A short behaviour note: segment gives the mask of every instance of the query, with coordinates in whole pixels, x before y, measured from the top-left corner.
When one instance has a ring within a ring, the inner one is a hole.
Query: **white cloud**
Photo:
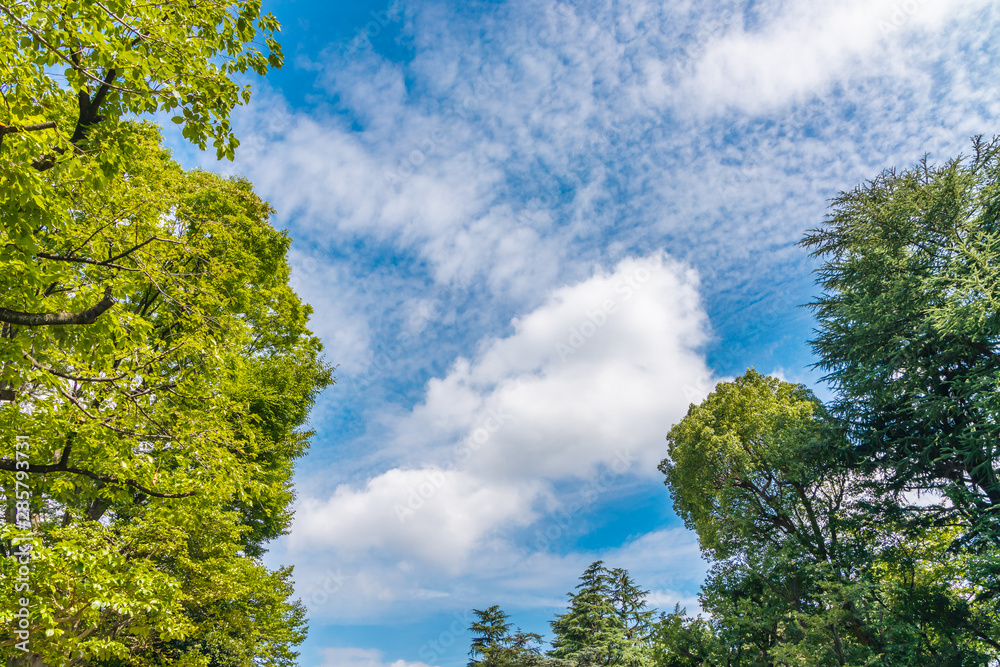
[[[293,271],[289,283],[303,301],[313,307],[313,314],[310,319],[309,327],[323,341],[327,358],[341,361],[339,372],[362,372],[371,361],[371,329],[368,316],[362,311],[365,300],[372,297],[362,278],[351,274],[347,267],[330,262],[327,257],[304,253],[293,246],[289,254],[289,263]]]
[[[759,253],[761,278],[777,278],[788,267],[770,241],[792,244],[809,224],[819,220],[831,188],[848,187],[901,157],[906,165],[939,146],[950,152],[971,133],[984,131],[994,101],[971,85],[958,63],[950,92],[956,110],[928,144],[924,111],[935,106],[926,66],[947,60],[949,28],[969,22],[986,0],[776,0],[754,4],[752,14],[720,4],[635,2],[617,5],[514,0],[484,16],[430,2],[411,10],[414,59],[401,65],[364,50],[347,59],[333,48],[314,66],[337,112],[289,110],[279,95],[259,92],[250,110],[236,120],[243,142],[236,165],[276,207],[281,221],[294,221],[296,233],[332,247],[361,238],[418,256],[438,284],[485,285],[492,297],[533,308],[546,288],[580,278],[591,262],[607,258],[603,234],[613,229],[620,242],[639,240],[648,248],[648,230],[670,234],[674,255],[693,262],[707,281],[740,265],[748,253]],[[792,120],[785,112],[793,103],[815,101],[840,87],[847,107],[870,108],[883,123],[863,135],[863,148],[849,136],[859,125],[821,104]],[[779,109],[779,128],[753,127],[746,120]],[[880,90],[888,79],[921,98],[908,102]],[[794,130],[812,122],[825,129],[821,138],[804,138]]]
[[[300,508],[291,538],[276,545],[274,559],[296,562],[298,586],[314,618],[344,623],[406,621],[432,611],[481,608],[483,601],[534,608],[558,606],[591,559],[627,567],[663,610],[680,601],[692,612],[705,565],[690,532],[664,529],[591,550],[535,541],[536,530],[576,536],[589,530],[588,507],[571,511],[577,496],[626,454],[633,465],[612,480],[667,495],[655,478],[668,427],[717,380],[701,356],[709,334],[702,296],[729,350],[757,352],[784,325],[779,316],[808,297],[810,263],[794,242],[822,220],[828,198],[889,166],[909,166],[927,150],[938,160],[968,149],[967,136],[992,130],[1000,112],[990,77],[996,70],[998,9],[984,0],[767,0],[753,3],[512,1],[492,4],[425,2],[406,7],[410,62],[394,64],[372,53],[349,63],[332,52],[316,64],[328,97],[318,108],[288,110],[279,94],[261,95],[237,123],[243,145],[235,168],[250,176],[296,238],[299,289],[316,308],[315,326],[343,375],[374,373],[374,389],[400,390],[389,407],[362,391],[329,409],[347,414],[349,429],[320,429],[312,461],[300,466]],[[615,288],[644,261],[660,265],[628,299]],[[382,655],[331,653],[333,664],[386,665]],[[396,324],[412,338],[390,365],[377,362],[394,341]],[[741,356],[734,363],[783,368],[797,378],[793,360],[763,363]],[[597,327],[597,312],[610,297],[621,307]],[[893,7],[919,6],[896,22]],[[345,381],[330,392],[338,401],[351,386]],[[435,306],[449,287],[460,295]]]
[[[708,338],[708,322],[700,303],[695,273],[660,253],[648,257],[624,259],[611,270],[597,269],[590,279],[553,291],[540,307],[513,322],[510,336],[483,341],[474,360],[458,360],[448,374],[427,384],[425,400],[393,425],[395,452],[416,462],[379,473],[360,486],[341,483],[329,496],[307,496],[299,503],[288,547],[297,552],[329,549],[340,563],[359,563],[376,556],[392,563],[417,563],[457,574],[481,567],[477,557],[485,550],[508,551],[510,530],[536,522],[543,512],[562,507],[566,502],[553,494],[553,483],[571,478],[592,479],[605,469],[611,476],[595,493],[635,476],[652,479],[665,449],[663,438],[670,426],[709,389],[711,376],[698,349]]]
[[[542,610],[563,608],[566,601],[565,593],[574,589],[587,565],[601,558],[608,567],[625,567],[639,585],[650,591],[649,605],[668,612],[679,602],[694,614],[699,608],[696,593],[708,567],[700,555],[695,535],[681,527],[664,528],[626,540],[623,544],[606,548],[559,553],[527,549],[503,540],[496,540],[477,552],[474,566],[459,575],[445,571],[436,572],[413,558],[389,557],[379,552],[361,561],[337,561],[335,556],[311,553],[296,566],[297,593],[303,597],[314,625],[324,623],[364,624],[378,618],[410,623],[415,616],[427,616],[456,609],[465,614],[472,609],[497,604],[507,610]],[[461,625],[468,628],[468,618]]]
[[[831,84],[846,81],[861,71],[893,67],[902,55],[897,42],[921,30],[938,30],[958,13],[984,5],[981,0],[842,0],[838,2],[796,2],[774,3],[759,13],[767,16],[763,25],[743,30],[744,18],[731,9],[722,12],[716,31],[706,35],[706,43],[689,47],[702,50],[688,76],[681,81],[673,99],[694,100],[711,107],[733,107],[756,113],[825,93]]]
[[[464,471],[429,468],[407,470],[395,468],[372,478],[362,489],[341,484],[330,498],[323,500],[308,497],[299,503],[289,545],[295,550],[325,548],[333,550],[342,558],[355,560],[367,558],[375,551],[381,557],[418,561],[453,570],[464,566],[472,552],[500,526],[525,525],[535,518],[531,503],[543,492],[539,483],[509,484],[484,484],[482,480]]]
[[[512,322],[513,334],[483,342],[474,361],[459,360],[445,377],[428,382],[426,399],[396,428],[403,438],[414,432],[423,433],[425,444],[459,435],[462,444],[452,450],[460,464],[484,479],[543,479],[588,478],[620,456],[631,461],[639,475],[654,475],[667,429],[683,414],[694,392],[707,385],[711,374],[698,350],[708,339],[708,323],[699,298],[695,272],[661,255],[623,260],[611,271],[598,270],[591,279],[555,290],[536,310]]]
[[[695,534],[681,527],[659,529],[630,539],[623,544],[610,548],[588,552],[579,551],[561,555],[541,552],[532,554],[522,561],[517,561],[515,571],[503,573],[503,582],[511,601],[522,601],[533,593],[547,590],[556,593],[555,597],[536,601],[537,606],[562,606],[566,599],[564,592],[573,589],[580,574],[594,561],[600,559],[610,568],[625,568],[640,587],[650,591],[647,600],[648,605],[663,611],[672,611],[675,604],[679,602],[691,612],[697,612],[701,605],[693,593],[699,586],[708,568],[707,562],[702,559]],[[553,586],[557,582],[562,586]]]
[[[411,662],[400,659],[392,662],[386,662],[382,652],[374,649],[346,648],[325,648],[323,652],[323,662],[321,667],[431,667],[422,662]]]

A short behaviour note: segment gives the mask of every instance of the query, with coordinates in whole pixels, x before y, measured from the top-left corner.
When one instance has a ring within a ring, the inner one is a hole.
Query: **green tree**
[[[621,569],[608,570],[601,561],[595,561],[583,574],[577,592],[569,594],[570,602],[568,610],[551,622],[554,636],[549,654],[552,658],[570,660],[579,665],[651,665],[650,627],[653,611],[646,611],[645,592],[638,589],[626,571]]]
[[[0,652],[15,665],[289,665],[304,634],[304,609],[291,600],[290,570],[269,571],[258,561],[266,542],[288,529],[292,465],[309,443],[302,426],[317,393],[333,379],[306,324],[310,312],[288,287],[287,235],[269,226],[270,209],[245,181],[180,170],[161,147],[157,130],[129,119],[141,114],[171,112],[188,140],[231,159],[236,145],[229,114],[251,94],[239,77],[281,65],[275,19],[261,14],[259,0],[144,4],[117,2],[56,4],[28,0],[0,5],[0,230],[0,485],[3,491],[2,549],[10,556],[16,537],[32,543],[31,656],[14,650],[9,621],[18,605],[13,589],[0,592]],[[30,437],[29,470],[21,470],[12,445],[16,434]],[[4,579],[15,575],[13,558],[2,559]]]
[[[615,568],[610,571],[610,593],[612,604],[622,621],[626,649],[623,654],[623,665],[643,666],[651,664],[651,641],[655,611],[647,607],[646,598],[649,592],[640,588],[624,568]]]
[[[726,658],[726,650],[711,624],[700,617],[692,619],[686,616],[686,611],[677,604],[673,613],[661,615],[655,626],[653,638],[653,653],[655,667],[715,667],[731,664]]]
[[[842,433],[817,399],[805,388],[749,371],[732,383],[723,383],[669,432],[669,458],[661,462],[678,514],[697,532],[703,549],[714,563],[702,593],[703,604],[720,625],[719,631],[728,647],[741,655],[742,664],[800,663],[817,665],[878,664],[982,664],[994,642],[989,638],[989,611],[967,604],[983,590],[965,580],[962,561],[947,553],[949,531],[934,527],[905,531],[884,516],[872,514],[864,479],[836,465],[835,453],[844,448]]]
[[[79,154],[112,147],[120,120],[142,114],[175,112],[174,121],[183,125],[183,135],[204,149],[210,140],[220,156],[231,156],[238,143],[231,130],[229,116],[234,107],[249,100],[250,88],[237,77],[249,71],[263,76],[269,68],[281,66],[282,55],[274,36],[280,27],[272,15],[260,15],[260,0],[213,0],[202,3],[177,2],[135,3],[118,0],[60,4],[35,0],[0,3],[0,51],[6,55],[0,64],[2,101],[0,108],[0,141],[15,165],[33,165],[38,171],[53,167],[58,161],[71,161]],[[92,132],[99,124],[110,129],[96,142]],[[113,165],[113,154],[104,158]]]
[[[534,633],[524,633],[519,629],[512,635],[510,631],[512,625],[507,622],[507,614],[496,604],[485,610],[473,610],[478,619],[469,627],[474,636],[470,651],[469,667],[479,666],[486,667],[524,667],[544,664],[544,660],[537,645],[541,642],[541,636]]]
[[[819,320],[814,348],[838,395],[832,409],[850,433],[850,447],[844,450],[846,462],[871,475],[871,489],[889,512],[902,505],[914,521],[962,522],[960,542],[980,556],[975,579],[988,583],[991,596],[1000,597],[1000,519],[1000,309],[1000,144],[976,138],[971,158],[956,158],[939,167],[923,161],[916,168],[898,173],[890,170],[836,199],[824,226],[809,233],[802,242],[824,261],[817,275],[824,294],[812,304]],[[914,491],[944,495],[942,502],[913,503]]]
[[[35,544],[32,634],[38,658],[56,666],[115,659],[155,665],[196,637],[186,651],[190,664],[285,664],[302,635],[302,611],[285,599],[291,592],[286,573],[276,580],[258,561],[266,542],[285,531],[289,522],[292,463],[306,450],[308,434],[300,429],[318,392],[333,379],[320,357],[321,345],[306,327],[310,311],[288,287],[287,235],[269,226],[270,210],[245,181],[180,170],[160,146],[155,128],[132,124],[122,174],[107,179],[103,190],[74,186],[59,167],[43,176],[73,200],[72,215],[49,224],[49,212],[29,206],[0,208],[8,232],[19,229],[0,257],[8,313],[73,313],[73,300],[102,291],[110,302],[86,324],[23,321],[5,325],[0,342],[0,375],[10,396],[0,407],[3,455],[0,465],[6,511],[5,539],[14,536],[16,483],[31,489],[30,530]],[[30,470],[20,472],[11,450],[16,434],[30,437]],[[224,626],[230,634],[223,662],[204,654]],[[0,613],[8,621],[16,606],[5,590]],[[0,635],[0,646],[8,656],[15,638]],[[255,587],[270,579],[272,588],[264,595]]]

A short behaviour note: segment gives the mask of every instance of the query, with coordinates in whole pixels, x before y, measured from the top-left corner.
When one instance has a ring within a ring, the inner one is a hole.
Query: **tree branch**
[[[3,140],[6,135],[27,132],[37,131],[56,128],[56,121],[47,121],[45,122],[37,123],[21,126],[0,124],[0,145],[2,145]]]
[[[120,375],[113,377],[102,378],[98,377],[83,377],[70,375],[45,366],[36,360],[26,352],[22,354],[36,369],[44,371],[59,377],[77,382],[113,382],[127,378],[127,375]]]
[[[53,129],[57,126],[55,121],[46,121],[22,126],[8,125],[0,124],[0,136],[10,134],[23,132],[38,131],[46,129]]]
[[[65,256],[39,252],[36,257],[53,261],[58,261],[80,263],[97,266],[103,266],[126,271],[137,272],[141,269],[128,267],[108,261],[99,261],[86,258]]]
[[[54,130],[57,123],[53,120],[49,120],[42,123],[32,123],[29,125],[5,125],[0,122],[0,145],[3,145],[3,138],[10,134],[17,134],[21,132],[37,132],[40,130]]]
[[[109,475],[100,474],[87,470],[67,465],[68,451],[68,446],[63,452],[60,462],[55,464],[30,465],[28,471],[20,470],[34,474],[43,474],[57,472],[65,472],[84,476],[103,483],[120,486],[127,485],[148,496],[168,499],[190,497],[196,495],[196,491],[172,494],[155,492],[132,480],[122,479]],[[15,472],[19,470],[16,466],[17,461],[9,459],[0,459],[0,470]]]
[[[132,480],[123,480],[110,475],[104,475],[80,468],[69,466],[68,462],[73,440],[69,438],[61,454],[59,462],[54,464],[30,464],[27,471],[17,467],[17,461],[10,459],[0,459],[0,470],[15,472],[20,471],[35,474],[43,474],[55,472],[65,472],[81,475],[105,484],[120,485],[126,485],[136,489],[146,495],[159,498],[179,498],[195,496],[197,492],[191,492],[175,494],[169,494],[156,492],[149,489]]]
[[[105,82],[92,74],[65,55],[56,47],[47,41],[43,36],[21,20],[4,4],[0,4],[0,10],[13,20],[42,44],[58,58],[71,66],[81,74],[97,83],[104,85]],[[140,92],[131,89],[113,86],[108,87],[118,91],[128,93],[138,94]]]
[[[107,287],[101,301],[89,308],[78,313],[25,313],[0,307],[0,322],[22,326],[43,326],[92,324],[116,302],[112,297],[112,287]]]
[[[77,145],[85,138],[89,128],[103,119],[98,113],[100,106],[103,102],[105,97],[117,75],[115,67],[110,67],[107,71],[93,97],[83,90],[78,93],[79,107],[79,113],[74,133],[70,140],[72,144]]]

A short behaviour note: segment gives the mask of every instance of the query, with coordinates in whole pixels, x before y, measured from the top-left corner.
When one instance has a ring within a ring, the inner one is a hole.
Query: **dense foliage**
[[[302,610],[288,601],[288,572],[270,574],[257,560],[266,544],[288,526],[292,462],[305,451],[307,434],[299,430],[318,391],[332,379],[319,357],[320,345],[305,327],[309,311],[288,287],[287,236],[268,225],[270,210],[243,181],[180,170],[160,147],[154,129],[132,125],[130,139],[136,144],[123,174],[107,181],[101,193],[82,188],[73,193],[74,209],[66,225],[24,225],[24,237],[9,236],[3,274],[9,311],[70,312],[79,294],[107,292],[115,303],[88,324],[38,325],[5,323],[0,355],[7,398],[0,430],[7,450],[19,435],[30,438],[30,464],[26,482],[31,500],[35,616],[31,628],[35,650],[51,664],[67,665],[112,657],[146,665],[176,654],[179,664],[248,664],[273,651],[272,664],[285,664],[288,643],[301,640]],[[8,511],[7,538],[13,537],[16,462],[11,455],[0,460]],[[12,222],[46,218],[44,210],[3,210]],[[3,613],[12,613],[14,600],[4,598]],[[56,167],[45,178],[56,180],[63,174]],[[221,650],[224,663],[209,657]],[[54,186],[72,193],[71,183]]]
[[[135,120],[140,114],[167,113],[193,144],[231,159],[237,146],[229,115],[251,92],[237,77],[281,65],[276,22],[255,0],[144,3],[0,1],[0,436],[0,575],[11,584],[0,589],[0,656],[9,666],[292,666],[305,632],[304,608],[292,598],[291,570],[264,567],[265,546],[290,525],[292,467],[309,445],[303,426],[318,393],[333,379],[307,326],[310,311],[288,287],[288,236],[270,227],[271,210],[245,181],[182,169],[170,159],[155,126]],[[591,564],[552,627],[551,648],[543,654],[540,635],[514,631],[499,606],[476,611],[470,665],[625,666],[983,666],[1000,662],[1000,143],[975,140],[972,157],[883,175],[835,199],[829,219],[802,241],[820,261],[815,350],[836,398],[826,407],[808,389],[751,371],[717,388],[671,429],[662,470],[677,512],[695,533],[712,568],[700,594],[705,617],[690,618],[680,607],[655,619],[643,592],[625,570]],[[17,619],[28,595],[31,616]]]
[[[803,243],[826,261],[819,273],[823,295],[813,304],[820,322],[814,347],[838,394],[832,408],[852,439],[845,463],[881,481],[877,493],[891,511],[899,510],[913,523],[958,523],[960,545],[984,555],[1000,547],[1000,147],[1000,143],[976,140],[971,158],[953,160],[938,168],[925,162],[904,173],[885,172],[875,180],[838,197],[825,227],[811,232]],[[1000,571],[984,557],[975,579],[989,584],[991,596],[1000,597]],[[944,501],[930,504],[913,502],[918,492]]]
[[[281,64],[273,17],[260,15],[260,2],[222,0],[205,3],[47,3],[31,0],[0,6],[0,231],[0,483],[4,513],[0,544],[3,581],[14,582],[25,559],[30,561],[28,590],[5,585],[0,593],[0,657],[11,665],[243,665],[291,665],[305,631],[304,608],[292,598],[291,569],[268,570],[260,560],[268,541],[284,533],[290,522],[292,466],[309,444],[301,428],[317,395],[332,379],[317,339],[306,329],[310,311],[288,286],[288,235],[270,227],[271,210],[244,180],[182,170],[162,147],[156,127],[133,120],[135,114],[172,111],[190,141],[230,158],[237,144],[228,115],[250,92],[236,77]],[[23,595],[30,596],[29,644],[13,631]]]
[[[988,662],[997,627],[989,606],[981,601],[985,588],[967,579],[968,559],[947,549],[956,531],[951,527],[905,525],[871,509],[877,505],[870,479],[839,464],[834,456],[846,446],[836,422],[806,388],[750,372],[730,383],[723,383],[669,432],[669,456],[661,465],[680,515],[698,534],[702,548],[713,565],[702,591],[702,607],[711,614],[711,624],[674,615],[662,629],[663,664],[974,665]]]
[[[814,346],[836,396],[828,408],[803,387],[751,372],[721,385],[670,431],[668,457],[661,465],[678,513],[697,534],[712,569],[700,596],[709,620],[686,618],[680,609],[663,618],[658,629],[656,659],[661,665],[995,665],[1000,663],[1000,536],[997,501],[1000,368],[1000,227],[1000,144],[976,139],[972,157],[898,173],[890,171],[836,199],[824,226],[809,233],[803,242],[825,261],[818,273],[823,294],[813,305],[820,321]]]

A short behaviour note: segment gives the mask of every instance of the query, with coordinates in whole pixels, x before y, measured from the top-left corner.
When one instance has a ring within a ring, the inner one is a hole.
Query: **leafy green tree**
[[[0,592],[0,653],[14,665],[291,665],[305,629],[302,605],[291,601],[290,570],[269,571],[258,561],[267,542],[288,529],[292,464],[306,449],[309,434],[300,430],[316,394],[333,379],[306,324],[310,312],[288,287],[287,236],[269,226],[270,210],[245,181],[180,170],[161,147],[157,130],[128,119],[147,113],[173,113],[188,140],[230,159],[238,143],[231,130],[229,114],[251,94],[240,75],[281,65],[274,17],[261,14],[259,0],[212,0],[207,3],[50,3],[28,0],[0,5],[0,211],[0,474],[5,518],[0,544],[6,556],[26,536],[32,545],[31,655],[14,650],[9,621],[18,603],[11,589]],[[15,434],[30,438],[29,470],[22,470],[12,448]],[[16,560],[3,558],[3,575],[13,577]]]
[[[902,505],[914,521],[962,522],[960,542],[980,555],[976,579],[987,583],[992,596],[1000,598],[1000,519],[1000,285],[1000,144],[976,138],[972,157],[954,159],[937,168],[924,160],[916,168],[898,173],[891,170],[837,198],[823,227],[809,233],[802,243],[825,261],[817,273],[824,294],[812,304],[819,320],[814,348],[838,395],[832,409],[848,430],[851,446],[844,451],[846,461],[871,475],[871,489],[887,512]],[[943,502],[913,503],[913,491],[944,495]]]
[[[700,617],[692,619],[686,616],[686,611],[678,604],[671,614],[662,614],[656,623],[653,638],[653,653],[655,667],[714,667],[730,664],[725,658],[726,649],[710,623]]]
[[[507,622],[508,616],[496,604],[485,610],[473,610],[478,620],[473,623],[469,629],[475,634],[471,646],[469,667],[480,665],[484,667],[526,667],[532,665],[543,665],[546,661],[541,657],[538,645],[541,641],[541,636],[534,633],[522,633],[519,628],[513,635],[510,631],[512,625]]]
[[[220,156],[231,156],[237,144],[228,120],[232,109],[249,99],[250,87],[237,79],[249,71],[263,76],[269,68],[281,66],[282,54],[274,36],[280,27],[272,15],[260,15],[260,0],[212,0],[202,3],[178,2],[136,3],[119,0],[60,4],[35,0],[0,3],[0,52],[4,53],[0,79],[0,142],[11,157],[8,166],[31,165],[40,171],[97,149],[112,149],[120,120],[138,115],[160,112],[175,112],[174,120],[183,125],[183,135],[204,149],[210,140]],[[109,128],[98,141],[91,133],[99,124]],[[105,156],[113,166],[114,155]]]
[[[750,371],[733,382],[723,383],[669,432],[669,457],[661,463],[678,514],[697,532],[703,550],[714,563],[702,592],[702,603],[713,616],[726,649],[746,665],[795,664],[982,664],[990,650],[988,613],[966,603],[983,591],[963,579],[961,563],[947,554],[947,533],[931,526],[921,533],[901,532],[894,523],[871,513],[863,478],[836,465],[835,453],[844,447],[844,438],[821,404],[807,389]],[[940,614],[914,613],[933,598]],[[909,549],[906,572],[898,570],[902,553]]]
[[[224,662],[186,648],[189,664],[287,664],[302,633],[302,611],[285,599],[292,589],[258,563],[265,544],[288,528],[293,461],[304,453],[309,434],[300,429],[318,392],[332,380],[317,339],[305,328],[310,311],[288,287],[287,235],[269,226],[270,210],[245,181],[180,170],[162,149],[153,127],[132,125],[123,174],[106,179],[103,190],[75,186],[59,166],[43,176],[73,202],[72,216],[55,219],[34,204],[0,208],[10,240],[0,257],[7,315],[14,313],[0,337],[0,375],[10,396],[0,406],[3,447],[0,467],[6,510],[5,539],[14,535],[17,482],[31,490],[29,529],[35,543],[32,635],[37,659],[52,665],[84,664],[98,660],[131,660],[133,664],[157,664],[188,640],[205,652],[225,626],[230,634]],[[75,324],[74,300],[103,292],[102,310]],[[10,449],[17,434],[30,437],[29,471],[20,471]],[[8,620],[16,607],[5,589],[0,613]],[[9,656],[15,637],[0,635],[0,648]],[[272,589],[264,596],[254,587],[270,579]],[[53,314],[37,322],[21,315]],[[5,576],[11,575],[11,559],[4,559]]]
[[[771,539],[796,541],[805,549],[827,556],[837,534],[824,535],[825,517],[816,504],[833,506],[844,501],[846,491],[844,478],[826,471],[823,450],[837,436],[826,419],[822,404],[804,387],[761,375],[752,369],[732,383],[721,383],[699,406],[692,405],[684,419],[673,427],[668,436],[668,456],[658,467],[665,475],[675,510],[698,535],[703,549],[715,560],[746,552]]]

